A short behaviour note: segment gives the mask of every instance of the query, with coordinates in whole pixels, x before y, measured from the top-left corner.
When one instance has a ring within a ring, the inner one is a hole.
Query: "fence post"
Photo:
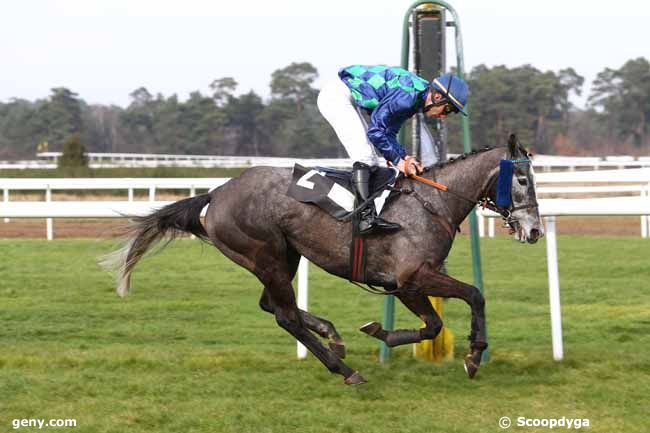
[[[559,278],[556,235],[555,216],[544,217],[546,229],[547,263],[549,287],[549,297],[552,335],[552,347],[554,360],[559,361],[563,359],[562,325],[560,295]]]
[[[647,200],[649,207],[650,205],[650,183],[649,181],[647,186],[646,184],[645,190],[646,202]],[[646,232],[649,238],[650,236],[650,216],[646,214],[645,218],[647,225]]]
[[[298,270],[298,291],[297,304],[298,308],[304,311],[308,311],[308,275],[309,261],[305,257],[301,257],[300,260]],[[307,348],[299,342],[297,344],[297,355],[298,359],[304,359],[307,355]]]
[[[490,238],[494,238],[495,236],[495,229],[496,219],[494,218],[489,218],[488,221],[488,235]]]
[[[478,233],[481,238],[485,236],[485,225],[484,221],[485,219],[481,211],[477,211],[476,213],[477,217]]]
[[[47,240],[49,241],[53,240],[53,219],[51,218],[47,218],[46,221],[46,226]],[[48,184],[46,188],[46,194],[45,201],[48,203],[52,202],[52,194],[50,185]]]
[[[149,201],[153,202],[154,200],[155,202],[156,186],[154,185],[149,187]]]
[[[4,188],[3,195],[3,201],[6,203],[10,202],[9,201],[9,192],[8,188]],[[6,223],[10,222],[10,219],[8,218],[4,218],[4,222]]]
[[[194,185],[191,185],[190,190],[190,197],[195,197],[196,195],[196,189]],[[193,233],[190,237],[191,239],[195,239],[196,237]]]
[[[646,215],[641,215],[640,217],[641,231],[641,237],[643,238],[647,238],[648,236],[648,216]],[[650,188],[650,184],[647,186],[645,186],[641,188],[641,190],[640,195],[642,199],[648,197],[649,192]]]

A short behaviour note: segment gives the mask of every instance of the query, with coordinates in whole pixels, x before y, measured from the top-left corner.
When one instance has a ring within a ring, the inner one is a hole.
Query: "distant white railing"
[[[228,178],[42,178],[36,179],[0,178],[0,187],[3,191],[3,202],[10,202],[10,191],[22,190],[45,191],[45,202],[51,202],[51,191],[82,190],[127,190],[129,202],[134,200],[134,190],[144,189],[149,191],[148,201],[155,201],[157,189],[187,189],[190,196],[194,196],[197,190],[209,190],[217,187],[228,181]],[[588,194],[593,195],[603,193],[636,193],[641,197],[647,197],[650,190],[650,168],[637,169],[577,172],[542,173],[536,175],[540,199],[550,194]],[[648,237],[650,233],[650,219],[641,215],[641,237]],[[484,214],[479,212],[479,235],[485,236]],[[493,218],[488,218],[488,236],[493,237],[495,233],[495,223]],[[610,184],[602,186],[566,186],[562,184]],[[52,220],[48,219],[47,225],[51,228]],[[48,228],[48,238],[51,238],[51,230]]]
[[[535,155],[533,158],[533,165],[543,171],[549,171],[552,169],[564,169],[569,171],[573,171],[577,169],[588,169],[595,170],[619,168],[617,169],[632,168],[641,168],[650,167],[650,157],[617,156],[595,157],[573,157],[549,155]]]
[[[622,193],[635,193],[639,196],[621,197],[619,202],[611,202],[612,206],[625,206],[624,202],[634,203],[637,198],[641,199],[650,197],[650,168],[636,169],[597,171],[546,173],[540,173],[536,174],[538,197],[543,198],[551,194],[573,195],[578,194],[589,194],[593,200],[595,195],[603,194]],[[650,236],[650,219],[647,215],[642,213],[640,217],[640,227],[641,237],[646,238]],[[586,211],[589,202],[584,199],[559,199],[564,201],[562,205],[570,212],[576,212],[572,200],[579,200],[580,208]],[[485,236],[484,216],[494,216],[494,213],[479,211],[478,216],[479,237]],[[488,237],[495,237],[495,218],[488,218]],[[566,186],[561,184],[578,184],[576,183],[599,184],[610,184],[608,185]],[[633,213],[629,215],[637,215]]]
[[[158,154],[113,153],[87,152],[90,168],[147,167],[175,167],[234,168],[256,166],[292,167],[295,162],[305,166],[351,167],[353,161],[349,159],[333,158],[309,159],[284,158],[278,157],[240,156],[190,155]],[[533,159],[535,167],[544,171],[550,171],[554,169],[562,169],[572,171],[579,169],[588,169],[637,168],[650,167],[650,157],[615,156],[599,157],[571,157],[548,155],[535,155]],[[61,152],[42,152],[37,154],[38,161],[0,161],[0,169],[23,169],[32,168],[53,169],[57,167],[57,163],[62,154]]]
[[[636,168],[634,169],[627,169],[594,171],[559,172],[551,173],[536,173],[536,180],[538,184],[584,183],[598,183],[602,184],[613,183],[645,183],[650,182],[650,168]]]
[[[253,156],[231,156],[197,155],[149,154],[115,153],[91,153],[86,154],[91,168],[140,167],[175,167],[236,168],[258,166],[293,167],[295,163],[310,167],[316,166],[339,167],[351,167],[354,161],[346,158],[316,158],[312,159]],[[44,160],[48,163],[56,165],[62,154],[61,152],[44,152],[37,154],[37,158]]]
[[[127,190],[128,203],[133,202],[134,210],[140,209],[138,202],[134,202],[134,191],[140,189],[148,190],[148,202],[155,202],[157,190],[172,189],[187,189],[190,196],[194,196],[197,190],[211,190],[227,182],[230,178],[40,178],[36,179],[8,178],[0,178],[0,187],[3,191],[3,205],[10,203],[10,191],[45,191],[45,204],[52,203],[52,191],[95,190]],[[59,210],[63,211],[67,207],[75,207],[75,202],[65,201],[51,206],[52,215],[39,216],[46,219],[46,229],[47,239],[53,239],[53,218],[59,216]],[[90,212],[106,213],[101,201],[84,201],[82,207]],[[37,203],[44,209],[43,202],[32,202]],[[9,222],[9,217],[5,215],[5,222]],[[89,214],[82,217],[93,217]],[[15,202],[19,203],[30,203],[28,202]],[[121,212],[127,214],[131,212]],[[24,210],[28,211],[29,207]],[[35,215],[31,217],[39,217]]]

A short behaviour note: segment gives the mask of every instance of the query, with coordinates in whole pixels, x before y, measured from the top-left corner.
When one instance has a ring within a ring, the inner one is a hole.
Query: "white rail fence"
[[[231,168],[257,166],[291,167],[297,162],[305,166],[351,167],[353,161],[349,159],[334,158],[316,159],[302,159],[274,157],[246,156],[183,155],[165,154],[106,153],[87,152],[90,168],[145,167],[180,167]],[[641,157],[623,156],[591,157],[571,157],[547,155],[535,155],[533,159],[534,166],[544,171],[550,171],[556,169],[572,171],[578,169],[587,169],[594,170],[620,168],[637,168],[650,167],[650,156]],[[0,161],[0,169],[26,169],[30,168],[55,169],[62,152],[42,152],[37,154],[37,160],[23,161]]]
[[[156,190],[166,188],[180,189],[187,188],[194,194],[197,188],[209,189],[229,181],[222,178],[207,179],[0,179],[0,186],[4,191],[4,201],[0,203],[0,217],[11,218],[118,218],[127,215],[144,215],[171,202],[155,200]],[[559,270],[557,255],[557,241],[555,227],[557,217],[587,215],[591,216],[650,215],[650,195],[646,193],[633,197],[618,197],[575,199],[552,198],[539,200],[540,214],[545,221],[553,356],[555,360],[563,359],[562,323],[561,314]],[[148,188],[150,201],[75,201],[51,202],[51,191],[59,189],[130,189],[129,198],[133,198],[132,189]],[[647,186],[650,181],[650,170],[630,170],[598,173],[598,180],[586,173],[567,173],[539,174],[538,183],[585,182],[635,182]],[[9,201],[9,190],[46,190],[46,201]],[[302,309],[307,307],[307,262],[303,259],[300,266],[298,302]],[[480,209],[479,214],[492,220],[499,215]],[[305,348],[298,346],[298,357],[306,356]],[[51,222],[48,231],[48,239],[51,239]],[[602,192],[620,192],[609,189]],[[637,192],[636,188],[627,191]]]
[[[538,197],[543,198],[552,195],[588,195],[592,198],[599,195],[616,193],[620,195],[624,193],[629,195],[620,200],[634,200],[636,195],[641,199],[650,197],[650,169],[635,169],[579,172],[547,173],[540,173],[536,175]],[[646,238],[650,237],[650,218],[644,214],[640,214],[640,229],[641,237]],[[485,215],[494,215],[480,211],[478,217],[479,236],[485,236]],[[488,218],[488,237],[495,237],[495,218]],[[584,212],[589,202],[584,199],[579,199],[580,207]],[[574,209],[570,198],[562,204],[567,209]],[[580,216],[599,215],[599,214],[574,214],[570,215]],[[617,201],[611,205],[618,205]],[[589,184],[587,185],[576,185],[574,184]],[[572,184],[570,186],[561,184]]]
[[[248,156],[181,155],[153,154],[107,153],[87,153],[90,168],[144,168],[167,167],[214,168],[237,168],[257,166],[293,167],[295,163],[310,167],[317,166],[337,167],[341,168],[352,167],[353,160],[342,158],[301,159],[293,158]],[[0,169],[25,169],[29,168],[56,169],[61,152],[46,152],[37,154],[38,160],[26,161],[0,161]]]
[[[85,201],[86,205],[82,205],[67,201],[53,204],[52,191],[122,190],[127,192],[128,202],[134,202],[134,190],[147,190],[149,203],[156,201],[156,191],[173,189],[178,190],[187,189],[190,196],[194,196],[197,190],[211,190],[227,182],[230,178],[50,178],[29,179],[11,178],[0,178],[0,187],[3,191],[3,203],[10,203],[10,191],[43,191],[45,195],[45,204],[51,204],[51,215],[42,215],[41,218],[47,218],[46,224],[47,240],[53,239],[53,225],[52,218],[59,217],[61,211],[67,207],[79,206],[81,212],[86,212],[104,214],[102,206],[94,207],[91,201]],[[33,202],[40,204],[36,207],[46,209],[41,202]],[[79,217],[90,218],[95,216],[91,215],[84,215]],[[116,207],[130,206],[122,204]],[[133,209],[139,209],[137,203]],[[34,209],[35,214],[41,211]],[[5,222],[8,222],[8,217],[5,217]],[[18,204],[17,209],[22,205]]]

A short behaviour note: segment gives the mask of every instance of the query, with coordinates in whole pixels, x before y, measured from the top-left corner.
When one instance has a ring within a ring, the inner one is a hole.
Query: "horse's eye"
[[[527,179],[525,178],[519,178],[517,179],[519,184],[523,186],[526,186],[527,184]]]

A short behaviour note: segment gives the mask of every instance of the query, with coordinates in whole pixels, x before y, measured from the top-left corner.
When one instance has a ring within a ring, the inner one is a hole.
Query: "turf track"
[[[438,365],[412,359],[410,347],[399,348],[389,365],[377,364],[377,343],[356,330],[360,324],[381,318],[381,300],[311,266],[310,309],[333,321],[348,343],[348,363],[371,381],[362,387],[346,387],[312,358],[296,361],[294,341],[257,307],[260,283],[211,248],[185,239],[141,263],[134,275],[134,294],[123,301],[114,295],[111,278],[95,264],[97,256],[110,250],[113,242],[79,240],[35,241],[0,240],[0,432],[11,431],[13,418],[76,418],[78,427],[49,431],[116,432],[497,432],[500,416],[538,418],[590,418],[590,432],[649,432],[647,413],[650,389],[650,242],[637,238],[559,237],[559,245],[566,360],[560,364],[552,361],[544,241],[534,246],[522,246],[504,238],[482,240],[489,332],[492,360],[472,382],[465,377],[460,358],[465,352],[470,310],[461,301],[447,301],[445,322],[456,335],[456,360]],[[449,269],[453,275],[470,282],[469,241],[462,235],[450,256]],[[418,321],[400,306],[397,311],[397,327],[419,327]],[[549,429],[510,427],[509,431],[535,432]]]

